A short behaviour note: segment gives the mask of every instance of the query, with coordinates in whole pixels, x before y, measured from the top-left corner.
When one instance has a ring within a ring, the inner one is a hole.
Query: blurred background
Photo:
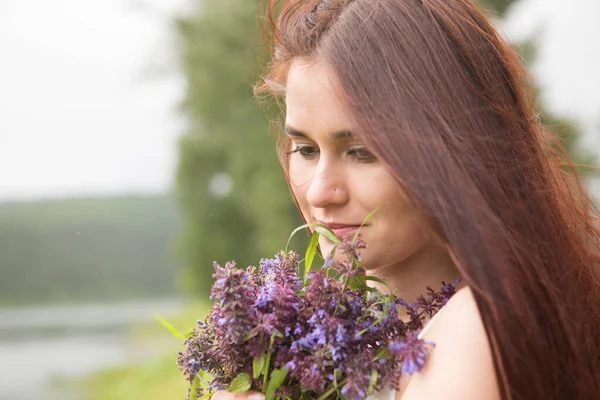
[[[275,157],[274,142],[264,111],[251,98],[258,62],[255,0],[56,0],[0,0],[0,400],[91,400],[182,399],[187,386],[176,369],[175,357],[182,344],[153,318],[157,312],[182,331],[188,331],[206,311],[213,262],[234,259],[241,265],[251,264],[283,247],[291,230],[300,223]],[[541,119],[563,137],[576,161],[596,165],[600,152],[600,0],[480,0],[506,38],[519,50],[538,84]],[[585,186],[597,197],[600,193],[600,179],[586,171]]]

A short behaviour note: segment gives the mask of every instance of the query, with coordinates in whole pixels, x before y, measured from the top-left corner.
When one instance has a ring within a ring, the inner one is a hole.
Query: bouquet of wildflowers
[[[417,337],[425,319],[437,312],[455,292],[455,284],[444,284],[439,292],[427,287],[425,296],[420,296],[415,303],[409,304],[392,294],[385,294],[366,284],[371,280],[386,284],[376,277],[368,276],[360,266],[360,251],[367,246],[356,234],[352,240],[340,240],[324,226],[316,226],[304,259],[304,274],[299,273],[299,255],[293,251],[282,251],[270,259],[262,259],[259,265],[240,270],[230,261],[223,267],[215,263],[215,281],[210,295],[214,302],[207,317],[200,321],[184,342],[187,350],[179,353],[177,364],[190,383],[188,399],[208,399],[216,390],[227,389],[232,392],[255,390],[264,393],[267,400],[321,400],[337,398],[352,400],[362,399],[388,385],[396,390],[401,375],[419,371],[424,364],[427,349],[434,345]],[[319,270],[311,270],[320,233],[335,243],[334,250]],[[337,250],[345,255],[345,262],[333,262],[333,255]],[[403,312],[406,316],[405,321],[399,318]]]

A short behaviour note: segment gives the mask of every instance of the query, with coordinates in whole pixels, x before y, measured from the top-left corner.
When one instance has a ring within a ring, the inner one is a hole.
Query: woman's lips
[[[358,224],[348,224],[332,222],[319,222],[326,226],[339,238],[347,237],[354,234],[360,227],[361,232],[366,225],[362,226]]]
[[[356,231],[360,226],[361,225],[351,225],[353,226],[335,227],[330,227],[330,228],[337,237],[340,238],[346,237],[351,235],[355,233]]]

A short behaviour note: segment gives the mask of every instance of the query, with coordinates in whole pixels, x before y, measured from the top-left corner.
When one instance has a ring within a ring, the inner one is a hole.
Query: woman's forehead
[[[353,116],[340,95],[340,88],[333,72],[325,63],[311,64],[297,62],[290,67],[286,88],[286,124],[295,131],[306,133],[310,130],[315,130],[331,132],[345,132],[353,130]]]

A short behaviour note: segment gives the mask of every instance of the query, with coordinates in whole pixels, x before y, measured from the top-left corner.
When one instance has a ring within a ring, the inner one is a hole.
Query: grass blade
[[[186,339],[186,336],[185,336],[180,332],[170,323],[164,318],[158,314],[155,313],[154,316],[156,320],[160,323],[167,329],[177,338],[182,339]]]
[[[369,213],[365,218],[358,229],[357,230],[353,238],[352,242],[355,242],[359,234],[361,228],[365,225],[368,220],[372,218],[374,214],[380,210],[380,206]]]
[[[317,250],[318,245],[319,233],[315,231],[312,235],[306,252],[304,264],[304,269],[305,267],[304,273],[305,279],[310,270]]]

